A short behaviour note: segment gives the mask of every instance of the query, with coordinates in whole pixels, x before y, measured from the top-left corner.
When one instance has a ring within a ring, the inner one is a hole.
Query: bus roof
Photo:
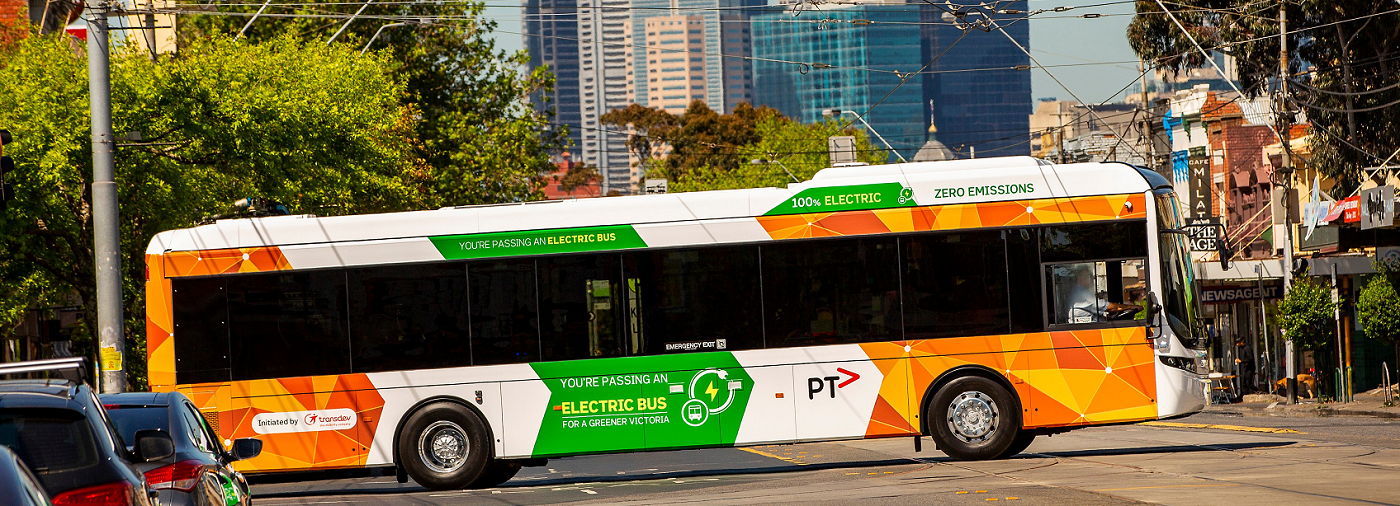
[[[424,238],[497,232],[559,229],[616,225],[670,225],[674,234],[717,233],[714,229],[699,230],[682,226],[685,222],[744,221],[767,214],[794,214],[814,211],[795,208],[805,196],[822,197],[852,189],[870,197],[854,198],[840,210],[894,207],[896,198],[902,207],[1141,193],[1159,185],[1166,180],[1123,163],[1054,164],[1028,156],[829,168],[818,172],[811,180],[781,188],[763,188],[455,207],[432,210],[330,217],[299,215],[225,220],[191,228],[161,232],[152,239],[146,254],[278,246],[286,253],[299,248],[324,248],[327,243],[355,243],[364,250],[394,242],[399,255],[405,254],[403,241],[424,242]],[[312,263],[348,265],[376,262],[339,258]],[[435,256],[423,250],[423,258],[411,254],[397,261],[429,260]],[[336,246],[335,256],[354,255],[348,246]],[[734,238],[711,237],[716,242],[732,242]],[[735,233],[745,234],[743,224],[736,224]]]

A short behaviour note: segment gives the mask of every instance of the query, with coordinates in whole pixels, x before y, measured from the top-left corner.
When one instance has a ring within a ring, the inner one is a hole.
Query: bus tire
[[[1023,430],[1021,430],[1014,439],[1012,445],[1001,455],[996,458],[1001,459],[1009,458],[1019,454],[1026,450],[1036,437],[1034,433]]]
[[[463,489],[476,481],[490,460],[487,431],[480,417],[467,408],[451,402],[437,402],[424,407],[410,417],[398,437],[399,460],[409,477],[422,486],[435,490]]]
[[[519,461],[500,460],[493,459],[486,467],[479,477],[471,484],[470,488],[476,489],[493,488],[505,483],[515,476],[520,470],[522,466]]]
[[[963,376],[944,384],[934,395],[927,409],[930,432],[940,450],[951,457],[960,460],[987,460],[1001,457],[1011,448],[1020,430],[1019,408],[1010,393],[996,381],[980,376]]]

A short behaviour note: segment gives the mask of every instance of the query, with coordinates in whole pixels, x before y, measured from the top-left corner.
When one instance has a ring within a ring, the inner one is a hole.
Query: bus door
[[[752,246],[721,247],[633,252],[624,255],[628,354],[639,369],[651,372],[650,381],[641,386],[648,410],[637,417],[644,424],[647,449],[732,445],[740,442],[792,440],[791,375],[786,365],[757,367],[765,363],[787,364],[763,348],[758,247]]]
[[[644,448],[644,425],[636,419],[648,403],[644,401],[643,387],[655,381],[653,371],[628,356],[625,326],[626,291],[621,274],[621,259],[616,253],[546,257],[538,260],[539,309],[544,362],[531,364],[551,393],[550,405],[533,450],[535,455],[549,455],[638,450]]]

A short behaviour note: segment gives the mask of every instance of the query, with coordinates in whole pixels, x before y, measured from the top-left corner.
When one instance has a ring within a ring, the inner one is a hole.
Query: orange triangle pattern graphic
[[[969,228],[1048,224],[1125,219],[1142,219],[1146,217],[1146,203],[1143,194],[1116,195],[979,203],[955,204],[951,205],[770,216],[761,216],[756,218],[773,240],[804,238],[963,229]]]
[[[909,349],[887,343],[870,343],[860,345],[872,361],[898,372],[900,362],[907,363],[908,374],[885,374],[885,383],[908,382],[907,389],[902,385],[883,385],[866,436],[873,437],[914,433],[920,430],[918,407],[926,391],[945,373],[960,366],[975,365],[998,372],[1015,386],[1024,410],[1023,422],[1026,427],[1058,427],[1155,419],[1156,415],[1155,357],[1143,327],[1045,333],[997,335],[903,342]],[[911,403],[915,408],[902,413],[890,407]]]
[[[384,400],[365,374],[338,375],[259,380],[200,385],[198,389],[181,386],[181,391],[191,398],[201,410],[217,412],[219,436],[227,440],[256,437],[264,442],[263,453],[256,458],[234,464],[241,471],[262,471],[361,467],[367,462],[368,452],[385,404]],[[258,414],[332,410],[347,409],[356,412],[356,425],[349,429],[260,434],[253,428],[253,420]]]

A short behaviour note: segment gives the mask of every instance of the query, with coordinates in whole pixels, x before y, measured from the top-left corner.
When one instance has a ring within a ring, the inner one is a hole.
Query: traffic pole
[[[1292,286],[1293,250],[1291,224],[1288,218],[1289,195],[1292,184],[1291,149],[1289,137],[1292,121],[1289,112],[1290,108],[1287,100],[1288,86],[1288,60],[1286,2],[1282,2],[1279,9],[1280,74],[1279,78],[1281,103],[1280,112],[1282,127],[1278,133],[1282,150],[1282,166],[1286,179],[1283,198],[1285,230],[1283,236],[1284,264],[1283,273],[1285,294]],[[1286,400],[1288,404],[1297,404],[1296,364],[1294,344],[1291,340],[1285,339],[1286,367]]]
[[[88,0],[88,38],[87,42],[93,163],[92,203],[98,319],[98,367],[100,371],[100,389],[104,394],[126,391],[124,368],[124,341],[117,190],[114,178],[114,139],[111,120],[108,18],[109,5],[103,0]]]

